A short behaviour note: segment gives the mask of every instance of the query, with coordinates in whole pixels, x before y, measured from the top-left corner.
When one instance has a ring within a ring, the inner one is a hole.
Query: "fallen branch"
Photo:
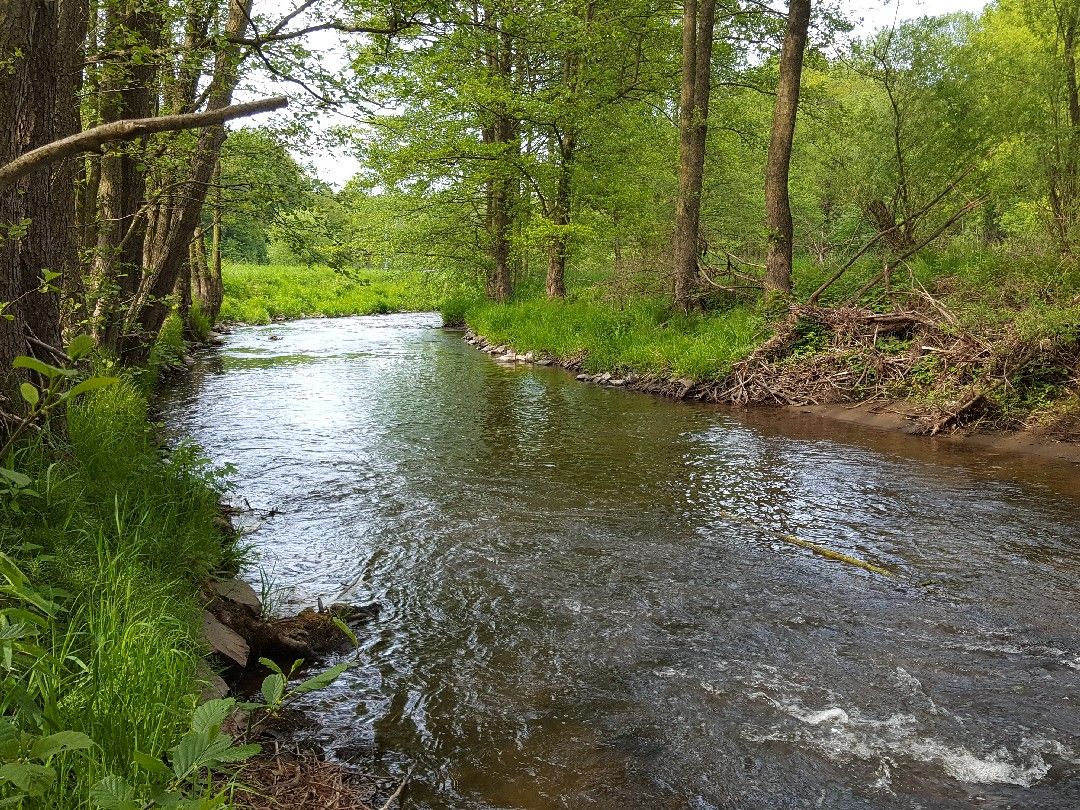
[[[230,120],[279,109],[288,105],[288,99],[282,95],[268,98],[201,112],[162,116],[140,119],[126,119],[97,126],[24,153],[14,160],[0,167],[0,192],[6,191],[22,177],[40,168],[78,154],[100,150],[107,142],[128,141],[151,134],[220,125]]]

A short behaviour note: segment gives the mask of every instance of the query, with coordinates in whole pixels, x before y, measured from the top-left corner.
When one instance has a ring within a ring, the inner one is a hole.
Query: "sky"
[[[987,0],[839,0],[854,19],[862,21],[852,34],[859,36],[901,20],[960,11],[979,12],[987,5]],[[340,189],[358,170],[358,162],[346,149],[325,149],[315,155],[297,156],[312,169],[320,179]],[[256,11],[269,16],[286,12],[294,6],[290,0],[256,0]],[[295,87],[262,83],[258,90],[267,94],[296,92]],[[326,34],[317,42],[308,44],[312,49],[325,48],[335,50],[336,35]],[[348,122],[329,113],[321,124],[325,128]],[[249,120],[248,125],[265,124],[265,116],[260,116]]]

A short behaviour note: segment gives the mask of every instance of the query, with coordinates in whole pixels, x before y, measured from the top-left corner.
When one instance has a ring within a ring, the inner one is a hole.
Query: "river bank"
[[[256,593],[234,578],[251,553],[221,502],[229,484],[229,468],[209,463],[203,450],[188,439],[164,444],[152,400],[194,362],[175,322],[166,327],[145,368],[125,370],[117,381],[68,402],[64,420],[55,419],[15,446],[3,463],[0,526],[0,798],[26,808],[154,806],[164,791],[193,801],[224,802],[239,808],[277,807],[285,797],[292,807],[336,807],[334,794],[356,806],[359,797],[388,793],[371,780],[312,752],[281,751],[276,741],[267,751],[255,754],[260,741],[239,725],[229,687],[261,668],[255,659],[266,655],[287,670],[300,657],[311,667],[348,638],[327,614],[308,613],[285,621],[268,618]],[[217,752],[190,755],[202,745]],[[94,367],[115,370],[99,358]],[[302,802],[297,789],[311,794]]]
[[[852,368],[851,358],[842,351],[826,355],[817,349],[799,354],[799,331],[806,312],[797,312],[743,359],[728,364],[729,372],[713,380],[660,372],[641,373],[625,366],[597,372],[595,364],[586,365],[587,349],[576,351],[570,357],[490,340],[467,327],[464,340],[501,361],[558,366],[575,375],[578,381],[684,400],[722,404],[736,407],[769,406],[815,417],[918,436],[930,436],[952,442],[961,441],[990,453],[1022,453],[1080,464],[1080,382],[1074,381],[1075,390],[1066,387],[1039,411],[1016,418],[993,412],[990,394],[999,383],[965,385],[952,400],[889,397],[890,381],[875,380],[868,388],[852,382],[861,374],[864,379],[874,365],[880,373],[891,365],[901,365],[900,378],[911,371],[931,349],[908,333],[906,343],[918,346],[919,356],[902,358],[896,353],[894,333],[930,323],[914,312],[881,314],[866,312],[839,313],[844,321],[860,321],[874,331],[868,339],[844,338],[858,347],[860,368]],[[1075,350],[1043,344],[1027,364],[1046,366],[1048,357],[1059,357]],[[944,373],[936,372],[922,376],[924,387],[941,390],[950,384]],[[876,348],[881,336],[893,341],[887,353]],[[817,309],[818,326],[835,313]]]

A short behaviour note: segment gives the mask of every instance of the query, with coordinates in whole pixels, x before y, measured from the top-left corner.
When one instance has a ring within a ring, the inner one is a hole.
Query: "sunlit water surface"
[[[952,445],[823,426],[786,415],[742,415],[578,383],[562,371],[501,365],[440,328],[434,315],[393,315],[241,328],[176,384],[161,406],[172,434],[191,437],[237,470],[235,498],[270,516],[251,537],[287,609],[335,599],[382,605],[355,669],[312,701],[326,746],[385,774],[413,773],[405,804],[412,808],[753,808],[1080,807],[1080,475],[1044,462],[983,457]],[[784,541],[785,534],[810,539],[896,572],[891,579],[824,558]]]

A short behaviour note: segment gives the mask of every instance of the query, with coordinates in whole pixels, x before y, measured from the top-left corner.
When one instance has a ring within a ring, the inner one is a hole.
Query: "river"
[[[172,387],[160,406],[169,431],[201,443],[215,461],[236,465],[234,498],[267,518],[250,536],[283,610],[336,599],[382,605],[355,666],[333,687],[310,698],[322,743],[387,775],[413,771],[405,805],[410,808],[1076,808],[1080,797],[1080,473],[1049,462],[981,455],[953,444],[831,426],[770,412],[743,414],[583,384],[561,370],[500,364],[439,327],[438,316],[402,314],[239,328]],[[821,556],[786,540],[801,537],[894,572],[886,576]]]

